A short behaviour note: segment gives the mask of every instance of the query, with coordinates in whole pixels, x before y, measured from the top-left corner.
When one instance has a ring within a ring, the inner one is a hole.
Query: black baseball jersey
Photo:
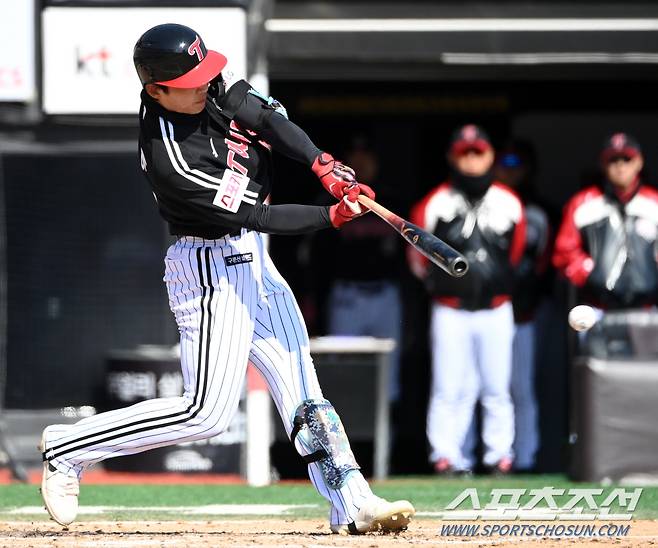
[[[246,81],[240,81],[223,94],[209,92],[204,111],[195,115],[169,112],[143,90],[141,95],[139,151],[141,167],[149,181],[161,215],[168,222],[171,234],[216,239],[244,228],[275,234],[297,234],[331,226],[328,208],[293,204],[269,206],[263,203],[270,191],[272,182],[272,165],[270,147],[310,166],[320,152],[301,129],[275,110],[272,102],[255,93]]]

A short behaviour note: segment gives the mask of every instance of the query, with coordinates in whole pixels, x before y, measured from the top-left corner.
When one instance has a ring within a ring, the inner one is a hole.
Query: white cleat
[[[44,461],[41,488],[41,492],[45,507],[52,519],[61,525],[67,526],[75,520],[78,510],[79,480],[75,477],[71,477],[59,471],[48,461]],[[43,432],[41,442],[39,449],[43,452],[45,447],[47,427]]]
[[[332,524],[330,528],[333,533],[344,535],[351,534],[361,534],[374,531],[393,532],[405,531],[412,517],[415,513],[415,509],[409,501],[401,500],[390,502],[379,497],[374,497],[362,506],[353,522],[347,525],[341,524]]]

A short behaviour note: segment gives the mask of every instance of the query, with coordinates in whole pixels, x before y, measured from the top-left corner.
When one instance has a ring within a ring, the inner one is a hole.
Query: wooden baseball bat
[[[439,238],[402,218],[363,194],[359,194],[358,201],[376,214],[398,232],[409,244],[435,264],[453,277],[462,277],[468,270],[468,263],[464,256]]]

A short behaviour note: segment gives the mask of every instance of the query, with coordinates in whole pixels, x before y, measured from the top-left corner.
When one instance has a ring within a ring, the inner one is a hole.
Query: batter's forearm
[[[268,124],[266,129],[261,133],[267,142],[272,145],[273,149],[310,167],[313,163],[314,159],[321,153],[320,149],[313,143],[308,135],[298,126],[281,115],[273,112],[268,118]]]
[[[247,228],[271,234],[291,235],[307,233],[330,227],[332,226],[328,207],[291,204],[269,206],[262,204],[258,204],[251,211],[243,225]]]

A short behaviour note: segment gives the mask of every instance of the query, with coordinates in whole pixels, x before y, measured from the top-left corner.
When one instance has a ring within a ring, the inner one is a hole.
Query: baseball
[[[577,305],[568,313],[568,323],[575,331],[585,331],[590,329],[597,320],[595,311],[592,307],[585,305]]]

